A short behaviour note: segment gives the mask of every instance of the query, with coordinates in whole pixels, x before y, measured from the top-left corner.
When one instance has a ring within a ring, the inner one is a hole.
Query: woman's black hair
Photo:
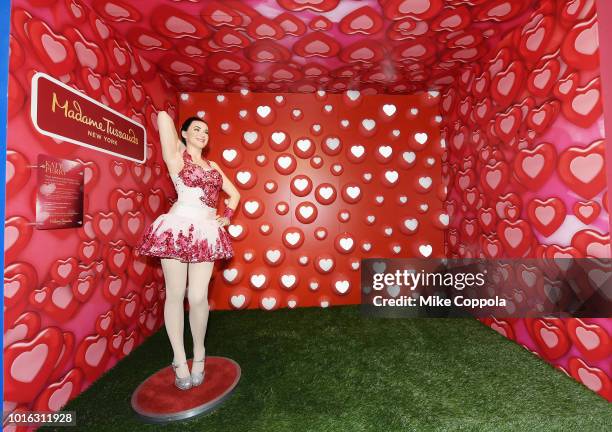
[[[204,123],[207,124],[205,121],[198,117],[192,116],[194,117],[190,117],[184,121],[182,126],[181,128],[181,132],[183,131],[187,131],[190,125],[195,121],[199,121]],[[186,144],[186,139],[182,136],[182,132],[180,136],[181,141],[185,144]]]

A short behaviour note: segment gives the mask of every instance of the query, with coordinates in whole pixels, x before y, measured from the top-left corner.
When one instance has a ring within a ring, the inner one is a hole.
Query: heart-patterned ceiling
[[[152,0],[144,2],[129,2],[125,0],[91,0],[90,4],[105,21],[95,23],[102,32],[106,23],[116,33],[123,36],[142,57],[158,67],[161,74],[178,91],[200,91],[233,92],[246,88],[252,91],[275,92],[311,92],[317,90],[336,92],[359,88],[363,93],[411,93],[423,90],[443,88],[455,82],[457,70],[464,64],[473,62],[487,54],[496,41],[501,28],[509,26],[538,1],[510,0],[249,0],[242,1],[176,0]],[[66,0],[77,7],[82,0]]]

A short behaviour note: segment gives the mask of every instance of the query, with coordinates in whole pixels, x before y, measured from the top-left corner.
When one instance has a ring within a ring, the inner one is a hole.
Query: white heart
[[[253,285],[258,288],[262,287],[266,280],[266,276],[262,274],[258,274],[256,275],[252,275],[250,279],[252,284]]]
[[[432,178],[430,177],[420,177],[419,179],[419,183],[424,189],[428,189],[431,187],[432,183]]]
[[[235,269],[225,269],[223,272],[223,277],[229,282],[231,282],[236,278],[238,274],[238,270],[234,268]]]
[[[397,285],[387,286],[387,291],[391,297],[396,297],[399,295],[400,291],[400,286]]]
[[[299,211],[302,216],[307,219],[313,214],[314,210],[314,208],[310,206],[302,206]]]
[[[298,233],[297,232],[293,233],[287,233],[285,237],[288,242],[292,245],[294,245],[298,243],[301,237],[302,236]]]
[[[335,137],[328,137],[325,142],[327,147],[331,150],[335,150],[339,147],[340,143],[340,142],[339,138]]]
[[[230,300],[232,305],[237,308],[243,307],[242,306],[246,300],[245,296],[242,294],[241,294],[237,296],[232,296]]]
[[[248,201],[246,202],[245,202],[244,206],[248,213],[252,214],[256,212],[259,208],[259,202],[255,201]]]
[[[432,251],[432,246],[428,244],[427,245],[423,245],[419,246],[419,251],[424,257],[428,257],[431,255]]]
[[[387,158],[391,156],[393,151],[391,146],[380,146],[378,149],[379,153],[385,158]]]
[[[405,161],[410,164],[414,162],[416,158],[416,154],[415,153],[411,151],[406,151],[408,152],[403,152],[402,156]]]
[[[266,258],[267,256],[268,260],[274,263],[280,258],[281,252],[278,250],[268,250],[266,253]]]
[[[294,184],[295,188],[299,190],[299,191],[303,191],[308,187],[309,183],[310,182],[306,179],[302,178],[299,178],[294,180]]]
[[[364,154],[365,150],[364,146],[360,145],[355,145],[351,147],[351,152],[354,156],[358,158],[362,156]]]
[[[340,246],[345,250],[350,250],[354,243],[352,238],[341,238],[339,242]]]
[[[357,186],[350,186],[346,188],[346,192],[352,199],[356,199],[360,194],[360,188]]]
[[[318,265],[319,263],[319,267],[325,272],[327,272],[332,268],[333,264],[333,259],[328,258],[326,259],[320,259]]]
[[[394,183],[398,180],[399,176],[399,174],[397,171],[393,170],[391,171],[386,171],[385,173],[385,177],[389,182]]]
[[[281,282],[286,288],[290,288],[291,287],[295,284],[296,280],[296,276],[294,275],[282,275],[281,278]]]
[[[333,194],[334,191],[332,187],[323,187],[319,189],[319,195],[326,200],[330,198]]]
[[[257,109],[257,114],[264,118],[268,116],[270,114],[271,110],[272,109],[268,106],[258,106]]]
[[[256,141],[258,136],[257,132],[253,131],[249,131],[244,133],[244,137],[246,141],[250,144],[251,144]]]
[[[228,227],[228,231],[231,236],[233,237],[237,237],[242,233],[243,229],[244,228],[240,225],[229,225]]]
[[[262,304],[265,309],[269,310],[273,308],[275,308],[274,307],[276,303],[276,298],[272,297],[266,297],[262,299]]]
[[[341,280],[343,281],[336,281],[335,283],[335,287],[338,292],[342,294],[346,293],[349,289],[350,288],[350,284],[349,281],[345,280]]]
[[[311,145],[311,141],[308,139],[299,139],[296,144],[299,149],[304,152],[305,152],[310,149]]]
[[[412,218],[410,219],[408,219],[404,220],[404,226],[410,230],[410,231],[414,231],[416,230],[418,226],[418,222],[416,219]]]
[[[276,144],[280,144],[285,140],[286,136],[287,135],[283,132],[274,132],[271,137],[272,137],[272,139]]]
[[[364,119],[362,122],[362,126],[368,131],[370,131],[375,127],[376,123],[373,119]]]
[[[353,101],[357,100],[360,96],[360,92],[356,90],[347,90],[346,93],[347,97]]]
[[[234,149],[225,149],[222,154],[224,159],[229,162],[233,161],[237,156],[237,151]]]
[[[396,112],[396,106],[392,104],[386,104],[384,105],[383,106],[383,111],[386,115],[390,117],[391,116]]]
[[[422,132],[420,133],[416,133],[415,135],[415,139],[418,143],[422,145],[426,143],[428,138],[428,137],[427,133]]]
[[[279,165],[284,169],[286,169],[291,165],[292,161],[291,157],[289,156],[282,156],[277,159]]]

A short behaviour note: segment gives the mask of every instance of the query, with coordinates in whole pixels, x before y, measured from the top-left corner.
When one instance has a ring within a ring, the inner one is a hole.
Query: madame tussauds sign
[[[40,133],[60,140],[69,142],[141,163],[146,160],[146,130],[142,125],[118,112],[83,94],[44,73],[36,73],[32,79],[31,114],[33,124]]]

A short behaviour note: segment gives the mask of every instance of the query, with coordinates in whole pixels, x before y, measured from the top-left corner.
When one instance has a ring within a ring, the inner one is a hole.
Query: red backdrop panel
[[[438,256],[443,254],[443,221],[441,217],[440,144],[436,93],[407,96],[365,96],[358,93],[334,94],[264,94],[244,92],[224,95],[201,93],[180,95],[179,126],[188,116],[199,116],[208,122],[211,139],[202,156],[218,163],[241,192],[241,202],[228,230],[233,239],[236,256],[226,262],[211,287],[210,298],[215,308],[265,308],[350,304],[359,303],[360,259],[380,257],[392,258]]]

